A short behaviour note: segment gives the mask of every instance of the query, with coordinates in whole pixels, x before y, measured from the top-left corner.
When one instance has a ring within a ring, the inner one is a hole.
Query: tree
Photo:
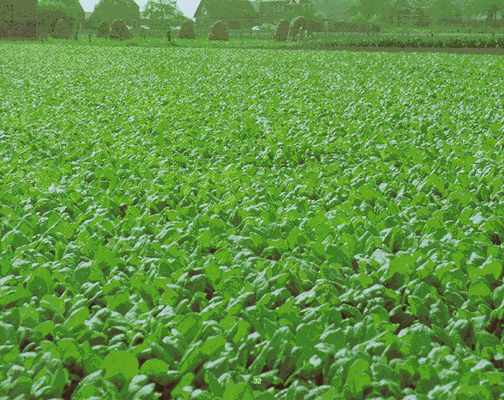
[[[375,23],[379,23],[385,20],[391,20],[393,8],[390,1],[374,0],[359,0],[348,7],[348,12],[354,22],[359,22],[368,24]]]
[[[53,12],[60,11],[65,14],[68,18],[70,21],[71,17],[71,12],[68,8],[63,2],[64,1],[44,0],[39,0],[38,5],[38,10],[41,11],[46,11]]]
[[[255,11],[258,13],[260,12],[260,6],[261,0],[250,0],[250,2]]]
[[[495,21],[497,18],[497,14],[499,13],[504,17],[504,0],[469,0],[464,7],[465,14],[471,16],[481,14],[485,14],[488,21]]]
[[[392,12],[393,8],[389,1],[373,0],[360,0],[349,6],[348,11],[351,17],[352,22],[360,23],[368,26],[375,25],[382,25],[383,21],[387,20],[391,20]]]
[[[84,19],[84,11],[78,0],[39,0],[38,7],[40,11],[44,10],[53,12],[56,11],[60,11],[64,13],[68,18],[68,22],[71,27],[75,22],[79,22]]]
[[[138,6],[134,1],[128,0],[100,0],[98,4],[96,5],[92,14],[90,17],[90,22],[93,28],[97,28],[102,21],[111,22],[116,19],[122,19],[126,24],[130,24],[134,25],[139,19],[140,15]]]
[[[349,6],[351,5],[346,2],[331,0],[311,0],[315,10],[319,12],[323,18],[330,20],[339,21],[350,21]]]
[[[149,0],[147,3],[143,12],[143,17],[150,20],[149,24],[153,27],[161,28],[165,28],[176,23],[175,21],[176,19],[180,20],[181,11],[177,9],[176,0]]]
[[[431,20],[433,25],[438,25],[440,21],[445,20],[451,20],[462,19],[462,8],[451,0],[434,0],[431,4],[427,6],[425,10],[426,14]]]
[[[68,24],[70,26],[74,26],[77,20],[73,12],[67,6],[64,1],[46,0],[40,0],[38,4],[39,18],[38,17],[39,32],[43,37],[54,32],[57,23],[60,19],[64,19]]]

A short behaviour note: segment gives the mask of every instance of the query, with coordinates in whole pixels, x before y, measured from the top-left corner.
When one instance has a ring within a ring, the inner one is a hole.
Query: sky
[[[176,0],[177,5],[184,15],[190,18],[192,18],[201,0]],[[100,1],[98,0],[80,0],[80,3],[83,8],[85,12],[91,12],[94,10],[94,6]],[[134,0],[140,7],[140,11],[143,11],[146,4],[148,0]]]

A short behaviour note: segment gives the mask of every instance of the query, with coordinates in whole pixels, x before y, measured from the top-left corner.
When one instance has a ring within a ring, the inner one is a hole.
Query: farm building
[[[37,35],[36,23],[37,17],[37,0],[0,0],[0,38],[13,39],[36,39]]]
[[[222,20],[228,28],[233,29],[249,28],[250,29],[257,20],[258,16],[249,0],[201,0],[201,1],[194,15],[197,29],[205,29],[217,21]]]
[[[281,19],[288,15],[294,15],[301,14],[301,11],[308,10],[313,10],[314,6],[309,0],[261,0],[260,5],[260,11],[261,21],[276,24]]]

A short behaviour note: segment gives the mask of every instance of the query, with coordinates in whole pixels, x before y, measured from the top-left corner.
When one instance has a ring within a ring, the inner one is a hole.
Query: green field
[[[504,64],[501,57],[479,55],[335,52],[229,49],[103,47],[37,44],[0,44],[0,400],[122,399],[324,399],[504,399],[504,292],[503,279],[504,231]]]

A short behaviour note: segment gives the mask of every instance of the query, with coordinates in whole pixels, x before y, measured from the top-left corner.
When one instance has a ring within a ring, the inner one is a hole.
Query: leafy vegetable
[[[496,57],[476,55],[298,52],[170,48],[115,48],[2,44],[2,80],[0,100],[0,399],[154,399],[168,397],[190,399],[239,398],[264,399],[465,398],[499,398],[504,391],[502,325],[504,321],[503,256],[503,103],[498,93],[503,84],[503,63]]]

